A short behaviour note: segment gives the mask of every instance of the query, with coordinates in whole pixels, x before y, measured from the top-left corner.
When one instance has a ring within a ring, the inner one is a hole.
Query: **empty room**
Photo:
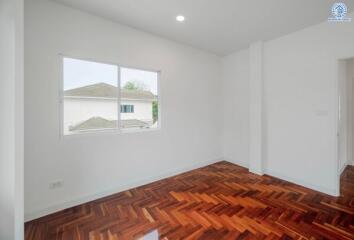
[[[243,239],[354,240],[354,0],[133,0],[0,0],[0,106],[0,240],[199,240]]]

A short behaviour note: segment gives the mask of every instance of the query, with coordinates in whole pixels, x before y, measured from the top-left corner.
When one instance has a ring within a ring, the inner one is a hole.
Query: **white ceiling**
[[[251,42],[276,38],[281,36],[327,20],[330,15],[330,8],[335,1],[331,0],[98,0],[56,0],[56,1],[118,22],[148,32],[221,55],[225,55],[248,46]],[[186,21],[182,23],[176,22],[175,17],[179,14],[186,16]],[[350,12],[354,10],[354,0],[345,0]]]

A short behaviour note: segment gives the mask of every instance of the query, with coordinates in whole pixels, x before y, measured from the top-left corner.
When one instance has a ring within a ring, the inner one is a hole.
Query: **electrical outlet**
[[[59,180],[55,181],[49,184],[49,188],[51,189],[55,189],[60,188],[63,186],[63,181],[62,180]]]

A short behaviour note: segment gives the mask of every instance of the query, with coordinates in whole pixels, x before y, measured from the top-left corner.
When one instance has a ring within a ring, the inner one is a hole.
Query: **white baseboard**
[[[249,170],[252,174],[253,173],[257,175],[261,175],[260,176],[264,175],[264,170],[263,169],[261,170],[257,169],[249,168]]]
[[[340,176],[348,165],[350,164],[346,163],[342,166],[342,167],[339,172],[339,178]]]
[[[325,188],[297,179],[289,177],[277,172],[268,169],[264,169],[262,173],[293,183],[303,186],[307,188],[327,194],[333,196],[339,196],[339,191],[332,189]],[[247,163],[242,162],[225,157],[222,159],[224,159],[229,162],[236,164],[249,169],[249,167]],[[255,173],[255,174],[260,175],[259,173]]]
[[[233,159],[227,157],[223,157],[224,160],[234,164],[248,169],[249,167],[249,165],[247,163]]]
[[[339,196],[339,192],[335,189],[331,189],[309,183],[302,180],[289,177],[277,172],[267,169],[265,170],[265,174],[281,179],[286,181],[300,185],[310,189],[330,195],[335,197]]]
[[[94,194],[81,197],[68,201],[62,201],[40,209],[38,209],[25,213],[25,222],[27,222],[50,214],[72,207],[85,203],[120,192],[133,188],[157,181],[166,178],[170,177],[189,171],[209,165],[224,160],[223,158],[218,158],[212,160],[201,162],[180,168],[179,169],[164,173],[154,177],[147,178],[124,185],[120,185],[108,190]]]
[[[179,174],[185,172],[189,171],[212,164],[224,160],[235,164],[248,169],[248,165],[247,163],[235,160],[226,157],[224,158],[219,158],[195,164],[180,168],[180,169],[165,173],[158,176],[147,178],[125,185],[121,185],[116,187],[99,193],[81,197],[68,201],[59,202],[49,206],[29,212],[25,214],[25,222],[33,220],[62,210],[88,202],[120,192],[143,185],[156,181]],[[321,192],[334,196],[338,196],[340,194],[334,189],[329,189],[318,186],[305,182],[301,180],[289,177],[274,171],[269,170],[265,170],[264,173],[274,177],[300,185]]]

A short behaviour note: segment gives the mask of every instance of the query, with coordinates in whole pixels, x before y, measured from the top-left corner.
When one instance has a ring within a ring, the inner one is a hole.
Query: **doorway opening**
[[[354,177],[354,111],[354,58],[339,60],[338,77],[338,113],[338,170],[337,168],[338,177],[339,191],[340,195],[350,195],[354,196],[354,189],[350,180],[350,179]]]

